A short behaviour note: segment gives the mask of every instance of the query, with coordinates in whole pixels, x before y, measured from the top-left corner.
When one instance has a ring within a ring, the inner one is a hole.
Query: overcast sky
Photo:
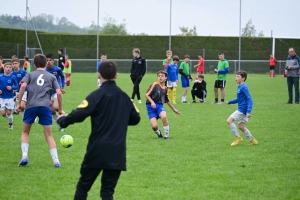
[[[175,35],[180,33],[179,26],[183,26],[191,28],[196,25],[198,35],[205,36],[239,36],[239,6],[240,0],[172,0],[172,17],[171,34]],[[99,22],[100,26],[104,23],[103,18],[108,16],[116,19],[119,24],[125,20],[127,32],[134,34],[145,33],[151,35],[169,35],[170,9],[170,0],[100,0],[99,12]],[[247,22],[251,19],[258,33],[262,30],[266,37],[270,37],[273,29],[273,36],[278,37],[283,37],[300,38],[300,1],[272,0],[242,0],[242,12],[241,23],[243,28]],[[30,11],[33,16],[43,13],[50,14],[60,18],[65,17],[70,21],[81,27],[89,26],[94,21],[97,25],[97,0],[28,0],[28,4]],[[18,15],[23,18],[26,14],[26,0],[0,0],[0,14]]]

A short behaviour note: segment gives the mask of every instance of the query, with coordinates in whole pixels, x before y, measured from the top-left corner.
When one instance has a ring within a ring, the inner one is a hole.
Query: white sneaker
[[[142,101],[140,100],[138,100],[138,103],[142,103]]]

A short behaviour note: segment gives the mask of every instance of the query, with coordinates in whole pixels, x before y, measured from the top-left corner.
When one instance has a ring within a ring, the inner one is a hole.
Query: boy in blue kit
[[[21,80],[22,80],[27,73],[25,70],[21,69],[20,68],[20,62],[18,58],[17,57],[13,57],[11,61],[12,62],[13,68],[12,75],[16,77],[18,85],[20,85]],[[23,96],[21,100],[19,98],[19,87],[17,91],[16,89],[16,102],[21,101],[21,114],[23,115],[24,110],[25,110],[27,99],[27,87],[26,89]]]
[[[0,74],[0,107],[2,116],[8,118],[8,129],[13,129],[13,120],[12,109],[13,111],[15,105],[14,102],[14,90],[18,90],[18,83],[15,77],[11,74],[12,68],[12,64],[11,62],[7,62],[4,66],[4,74]]]
[[[56,78],[51,74],[45,71],[46,63],[46,57],[41,54],[37,54],[34,58],[34,65],[36,68],[36,70],[25,75],[21,82],[21,86],[19,94],[19,97],[21,100],[28,84],[28,90],[27,107],[24,114],[22,130],[21,141],[22,158],[18,165],[19,166],[24,166],[28,164],[29,135],[31,127],[36,117],[39,117],[39,124],[43,125],[45,140],[47,141],[51,156],[53,161],[54,167],[61,167],[59,160],[55,142],[52,135],[52,117],[51,104],[52,102],[50,98],[52,93],[52,90],[56,90],[58,100],[59,108],[59,113],[62,114],[62,95]],[[18,102],[17,111],[20,111],[21,107],[20,102]]]
[[[100,77],[100,73],[98,72],[99,70],[100,65],[103,60],[104,62],[107,58],[107,54],[106,53],[102,53],[100,57],[102,59],[98,61],[96,65],[96,71],[98,79],[98,88],[100,88],[101,84]]]
[[[243,82],[245,82],[247,78],[247,73],[242,70],[236,73],[236,81],[239,85],[237,91],[237,98],[234,100],[230,100],[225,103],[230,104],[234,104],[238,103],[238,110],[231,114],[229,118],[228,117],[227,122],[236,138],[235,139],[231,144],[231,146],[235,146],[236,145],[243,141],[243,139],[239,134],[236,125],[233,123],[235,119],[238,123],[238,126],[240,130],[244,132],[244,133],[250,141],[250,145],[254,145],[258,144],[258,142],[251,134],[249,130],[245,127],[245,123],[247,123],[249,118],[251,117],[251,113],[253,104],[252,98],[250,94],[247,85]]]
[[[60,67],[54,66],[54,59],[52,54],[47,54],[46,56],[47,60],[47,64],[46,71],[54,75],[56,78],[62,94],[66,93],[65,92],[64,88],[65,84],[65,77]],[[55,89],[54,91],[53,89],[51,98],[52,102],[52,115],[54,120],[57,121],[58,116],[56,112],[58,112],[59,109],[57,95]],[[59,127],[59,130],[63,132],[64,130]]]
[[[166,68],[166,72],[168,73],[167,80],[168,96],[171,101],[172,98],[172,103],[175,104],[176,104],[176,90],[178,79],[178,71],[179,71],[177,63],[179,62],[179,57],[175,55],[173,58],[173,59],[172,63],[168,64]],[[172,97],[171,95],[172,92]]]
[[[164,103],[167,103],[172,110],[177,114],[180,114],[180,111],[174,108],[168,97],[167,90],[165,83],[166,80],[168,75],[166,71],[160,70],[157,74],[158,77],[158,81],[153,83],[149,88],[145,95],[147,99],[146,102],[146,107],[148,115],[152,129],[157,135],[157,136],[161,138],[163,137],[158,127],[157,120],[159,118],[161,118],[163,123],[164,129],[165,134],[164,139],[168,139],[169,137],[169,125],[166,113],[163,106]]]
[[[186,99],[186,95],[188,90],[189,84],[189,80],[194,80],[191,78],[190,71],[190,67],[189,63],[190,61],[190,57],[189,55],[185,55],[184,58],[184,62],[181,62],[179,69],[179,73],[181,74],[181,78],[183,91],[182,96],[182,103],[187,103]]]

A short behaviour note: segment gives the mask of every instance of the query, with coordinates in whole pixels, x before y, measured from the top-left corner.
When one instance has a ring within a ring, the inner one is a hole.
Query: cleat
[[[132,102],[135,100],[131,99]]]
[[[18,115],[19,113],[20,112],[15,112],[14,110],[13,115]]]
[[[212,102],[210,103],[212,104],[218,104],[218,102],[214,101]]]
[[[217,104],[224,104],[224,102],[220,101],[222,102],[218,102]]]
[[[163,137],[161,133],[162,132],[157,133],[155,131],[155,134],[157,134],[158,137],[161,138]]]
[[[13,125],[9,125],[8,129],[11,130],[13,130]]]
[[[185,103],[186,105],[187,101],[183,101],[180,103]]]
[[[250,142],[249,146],[250,145],[257,145],[258,143],[258,142],[254,137]]]
[[[167,140],[170,138],[167,136],[165,136],[164,139]]]
[[[65,129],[63,128],[59,128],[60,133],[61,132],[65,132]]]
[[[192,103],[196,103],[195,99],[194,101],[193,99]]]
[[[54,167],[56,168],[60,168],[61,166],[62,165],[58,162],[56,163],[54,163]]]
[[[231,146],[234,146],[238,144],[243,141],[243,138],[240,136],[236,137],[235,139],[231,144]]]
[[[28,164],[28,159],[27,158],[23,158],[18,164],[19,168],[20,166],[24,166]]]
[[[288,102],[285,104],[292,104],[292,102]]]
[[[141,104],[143,102],[141,100],[137,100],[139,101],[137,102]]]

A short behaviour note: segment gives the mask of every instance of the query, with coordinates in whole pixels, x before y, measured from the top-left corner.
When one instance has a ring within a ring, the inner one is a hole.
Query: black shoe
[[[182,101],[181,103],[188,103],[186,101]]]
[[[161,133],[161,131],[158,132],[160,133],[157,133],[155,132],[159,138],[162,138],[163,137]]]
[[[292,102],[288,102],[285,104],[292,104]]]
[[[299,102],[295,102],[295,104],[299,104]]]
[[[17,112],[13,112],[13,115],[18,115],[20,113]]]
[[[166,136],[165,135],[164,139],[167,140],[170,138]]]
[[[192,103],[196,103],[195,99],[194,101],[193,99]]]

